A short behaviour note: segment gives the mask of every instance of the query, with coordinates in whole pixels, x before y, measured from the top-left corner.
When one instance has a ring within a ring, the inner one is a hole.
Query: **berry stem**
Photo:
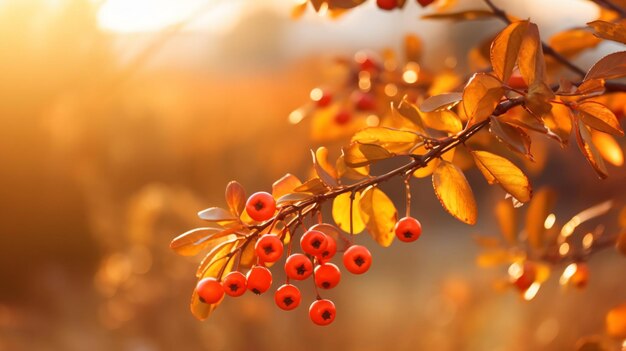
[[[406,211],[405,215],[406,217],[410,217],[411,213],[411,197],[410,184],[410,180],[411,174],[410,174],[406,176],[404,180],[406,197]]]

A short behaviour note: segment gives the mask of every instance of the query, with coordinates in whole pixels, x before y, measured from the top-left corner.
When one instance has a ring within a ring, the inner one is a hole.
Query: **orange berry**
[[[284,269],[286,274],[290,279],[299,280],[303,280],[309,277],[313,272],[313,265],[310,259],[306,256],[300,253],[296,253],[289,256],[286,260]]]
[[[336,312],[335,306],[333,302],[329,300],[325,299],[321,299],[315,301],[310,305],[309,312],[310,319],[317,325],[324,326],[329,324],[333,322],[335,318]]]
[[[196,291],[199,297],[201,302],[209,304],[213,304],[219,302],[223,298],[224,294],[224,290],[220,282],[216,278],[212,277],[202,278],[197,284],[196,287]]]
[[[537,271],[536,266],[531,262],[526,261],[523,265],[521,274],[513,282],[519,291],[523,292],[527,290],[535,282]]]
[[[412,217],[404,217],[397,222],[395,226],[394,231],[398,239],[404,242],[411,242],[417,240],[420,236],[422,231],[421,224],[418,220]]]
[[[272,195],[266,192],[258,192],[251,195],[248,199],[246,203],[246,210],[249,216],[253,219],[257,221],[264,221],[270,219],[274,215],[276,208],[276,204],[275,200]]]
[[[247,289],[258,295],[259,295],[267,291],[271,287],[272,281],[272,275],[268,268],[262,266],[253,266],[247,274]]]
[[[278,307],[284,310],[292,310],[299,306],[301,299],[301,294],[299,290],[296,286],[289,284],[285,284],[278,288],[274,295],[275,301]]]
[[[331,263],[322,263],[315,268],[314,273],[314,278],[316,286],[325,289],[329,289],[333,288],[339,284],[341,276],[341,273],[339,269],[335,264]]]
[[[233,271],[228,273],[222,281],[222,285],[224,290],[226,294],[233,297],[237,297],[242,295],[246,292],[247,282],[245,275],[238,271]]]
[[[348,271],[354,274],[362,274],[366,272],[370,267],[372,262],[372,258],[371,254],[367,248],[363,246],[359,245],[353,245],[347,249],[344,253],[343,257],[343,261],[344,265]]]
[[[327,236],[323,233],[319,231],[315,230],[309,230],[303,234],[300,240],[300,244],[303,252],[314,256],[322,253],[326,248],[328,244],[328,240]]]
[[[317,259],[322,263],[330,261],[334,256],[336,253],[337,249],[337,245],[335,240],[331,237],[327,235],[327,246],[325,250],[321,253],[316,256]]]
[[[255,245],[255,251],[260,260],[264,262],[274,262],[278,260],[282,256],[283,250],[283,244],[277,235],[271,234],[265,234],[260,237],[257,241]]]
[[[344,125],[348,123],[351,120],[352,116],[350,112],[346,110],[339,110],[335,115],[333,119],[336,124],[340,125]]]
[[[395,9],[398,5],[398,1],[396,0],[377,0],[377,5],[380,9],[387,10],[391,10]]]

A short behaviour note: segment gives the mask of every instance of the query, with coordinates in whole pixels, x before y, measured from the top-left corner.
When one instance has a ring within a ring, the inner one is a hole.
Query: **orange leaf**
[[[277,199],[288,193],[294,192],[296,188],[303,184],[296,176],[288,173],[273,183],[272,188],[272,196]]]
[[[522,76],[529,87],[538,82],[544,82],[546,78],[545,75],[546,68],[541,41],[539,35],[539,31],[537,25],[533,23],[529,23],[529,24],[523,38],[519,53],[518,62],[519,69]]]
[[[626,51],[623,51],[610,54],[604,57],[594,64],[585,76],[584,80],[597,79],[612,79],[626,76]]]
[[[482,20],[492,18],[496,16],[493,12],[484,10],[467,10],[459,12],[451,13],[439,13],[424,15],[423,14],[422,19],[433,19],[452,20],[456,21],[469,20]]]
[[[556,34],[550,38],[549,44],[554,50],[566,57],[572,57],[587,49],[595,47],[602,41],[589,32],[589,31],[581,29],[571,29]]]
[[[599,103],[591,101],[584,101],[577,106],[577,110],[581,113],[582,121],[590,127],[606,133],[618,136],[623,136],[624,133],[616,116],[609,108]]]
[[[498,78],[503,82],[507,82],[512,73],[526,32],[529,25],[529,21],[519,21],[511,24],[498,34],[492,43],[490,51],[490,57],[493,69]]]
[[[333,187],[338,186],[337,177],[337,173],[333,166],[328,162],[328,149],[325,147],[319,147],[314,153],[312,149],[311,152],[315,171],[320,179],[327,185]]]
[[[472,225],[476,223],[477,213],[475,200],[471,189],[462,171],[456,166],[450,162],[441,160],[434,172],[432,178],[433,186],[436,194],[441,204],[451,215],[465,223]]]
[[[235,221],[237,218],[233,216],[230,212],[224,209],[217,207],[212,207],[198,212],[198,216],[200,219],[212,222]]]
[[[423,101],[420,105],[419,108],[420,111],[425,113],[432,112],[443,109],[448,109],[454,106],[462,100],[462,93],[457,92],[453,93],[448,93],[432,96]]]
[[[597,148],[593,143],[592,138],[590,132],[584,124],[577,121],[576,124],[576,134],[578,145],[583,154],[587,159],[594,169],[600,178],[605,178],[609,175],[605,165],[603,160]]]
[[[517,213],[513,205],[512,201],[504,199],[499,201],[496,206],[495,210],[496,218],[502,234],[509,244],[514,244],[517,242],[518,228]]]
[[[489,184],[500,184],[503,189],[518,201],[524,203],[530,201],[532,190],[528,179],[524,173],[516,166],[512,162],[505,158],[485,151],[473,151],[472,154],[476,162],[477,167],[485,177]]]
[[[532,155],[530,153],[530,149],[531,141],[530,137],[522,128],[510,125],[506,123],[501,123],[498,118],[491,117],[490,128],[490,132],[497,137],[496,138],[507,146],[511,150],[519,153],[523,155],[528,156],[532,159]]]
[[[410,34],[405,36],[404,40],[404,44],[406,59],[408,61],[416,62],[420,61],[422,55],[423,45],[421,39],[415,35]]]
[[[247,199],[246,195],[245,190],[241,184],[236,181],[230,181],[227,186],[225,193],[226,201],[232,214],[237,217],[238,217],[243,213],[245,205]]]
[[[500,81],[494,77],[490,75],[482,73],[478,73],[473,75],[463,92],[463,108],[467,117],[475,123],[479,123],[489,117],[493,112],[504,94],[504,90]]]
[[[402,153],[407,151],[413,147],[421,138],[416,134],[414,132],[383,127],[369,127],[361,130],[354,134],[351,140],[360,144],[377,145],[392,153]]]
[[[526,215],[526,231],[530,245],[535,249],[541,249],[545,240],[544,236],[546,230],[544,226],[545,221],[553,207],[556,200],[556,194],[553,190],[546,188],[542,188],[534,194],[533,198],[530,203]]]
[[[353,142],[342,150],[344,158],[344,162],[350,167],[360,167],[365,166],[377,161],[389,158],[395,155],[379,145],[369,144],[361,144],[357,142]]]
[[[170,248],[180,255],[187,256],[191,256],[195,255],[204,249],[208,248],[210,244],[217,244],[214,240],[229,234],[231,234],[236,230],[233,228],[226,229],[220,228],[214,228],[204,227],[190,230],[178,236],[170,242]]]
[[[622,23],[615,23],[599,20],[587,23],[587,25],[594,29],[594,33],[597,37],[618,42],[626,45],[626,26]]]
[[[602,157],[608,162],[617,167],[622,166],[624,162],[624,157],[623,152],[620,146],[615,139],[611,136],[602,132],[592,131],[592,142],[597,148]]]

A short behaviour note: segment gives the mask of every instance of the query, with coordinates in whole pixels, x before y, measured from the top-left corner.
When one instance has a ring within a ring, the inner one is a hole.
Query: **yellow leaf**
[[[626,45],[626,27],[623,22],[619,23],[615,23],[599,20],[587,23],[587,25],[594,29],[594,33],[597,37],[618,42]]]
[[[336,162],[336,168],[339,178],[345,177],[349,179],[358,180],[362,179],[369,176],[370,169],[369,166],[357,167],[349,167],[345,162],[344,155],[340,155]]]
[[[463,127],[460,119],[457,114],[452,111],[448,110],[443,110],[427,113],[422,113],[421,116],[424,123],[428,128],[430,128],[450,133],[457,133],[461,131]]]
[[[620,146],[615,139],[611,136],[607,134],[600,132],[592,131],[592,142],[597,148],[602,157],[608,162],[617,167],[622,166],[624,162],[624,157],[623,152]]]
[[[227,203],[231,212],[234,216],[239,217],[243,212],[247,198],[246,195],[245,190],[241,184],[236,181],[232,181],[228,183],[226,188],[225,195]]]
[[[588,72],[583,80],[598,79],[612,79],[626,76],[626,51],[623,51],[610,54],[604,57],[595,63]]]
[[[476,162],[478,168],[487,180],[489,184],[500,184],[502,188],[520,202],[525,203],[530,200],[532,191],[529,181],[525,174],[516,166],[512,162],[505,158],[485,151],[473,151],[472,154]]]
[[[544,225],[545,221],[553,207],[556,200],[556,194],[553,190],[546,188],[542,188],[534,194],[533,198],[528,207],[526,215],[526,231],[530,245],[535,249],[541,249],[544,243],[544,238],[546,229]]]
[[[538,82],[545,82],[546,77],[545,76],[546,66],[541,42],[537,25],[533,23],[529,23],[523,38],[519,53],[518,62],[519,69],[522,76],[529,87]]]
[[[217,276],[221,273],[224,275],[230,272],[234,264],[234,260],[226,260],[225,255],[232,251],[237,243],[237,240],[229,240],[213,250],[203,259],[204,268],[198,276],[199,280],[208,277],[222,278]],[[194,288],[190,304],[190,308],[193,315],[200,320],[204,320],[208,318],[210,314],[214,311],[221,302],[221,301],[214,304],[207,304],[200,301],[199,297]],[[208,261],[205,265],[204,261]]]
[[[351,198],[350,200],[351,193],[347,192],[339,195],[333,200],[332,213],[333,219],[339,228],[345,232],[350,233],[350,206]],[[352,204],[352,234],[357,234],[363,231],[366,226],[361,217],[359,209],[359,203],[361,196],[360,192],[355,192],[354,196],[354,200]]]
[[[365,166],[377,161],[389,158],[395,155],[384,148],[380,146],[371,144],[361,144],[356,142],[355,141],[342,149],[345,164],[351,167],[360,167]]]
[[[616,116],[609,108],[599,103],[591,101],[584,101],[577,106],[577,110],[581,113],[582,121],[590,127],[606,133],[618,136],[623,136],[624,133]]]
[[[510,125],[506,123],[501,123],[498,118],[491,117],[490,127],[490,131],[499,141],[503,143],[511,150],[532,158],[530,151],[531,140],[530,137],[522,128]]]
[[[272,196],[277,199],[289,193],[294,192],[296,188],[303,184],[296,176],[288,173],[273,183],[272,188]]]
[[[607,334],[613,337],[618,338],[626,338],[626,303],[618,306],[612,309],[607,313],[606,320],[606,326]]]
[[[432,179],[434,190],[442,206],[452,215],[456,218],[468,224],[472,225],[476,223],[477,211],[475,200],[471,189],[463,173],[460,169],[450,162],[441,160],[434,172]]]
[[[496,218],[501,232],[503,236],[509,244],[513,245],[517,242],[518,224],[517,217],[517,213],[513,205],[512,201],[505,199],[499,201],[496,206],[495,211]]]
[[[576,134],[578,145],[583,154],[594,169],[600,178],[606,178],[608,174],[605,164],[596,146],[594,144],[590,132],[584,124],[576,121]]]
[[[405,97],[398,105],[393,107],[396,112],[416,126],[416,130],[423,133],[424,128],[423,123],[419,114],[417,106],[409,101]]]
[[[566,57],[572,57],[587,49],[596,47],[601,41],[588,31],[581,29],[571,29],[556,34],[550,38],[549,44],[557,52]]]
[[[430,161],[426,166],[418,169],[412,175],[417,178],[424,178],[431,175],[434,170],[435,170],[439,163],[440,158],[435,158]],[[444,153],[441,157],[441,159],[451,162],[454,158],[456,148],[452,148]],[[427,152],[426,147],[422,146],[417,148],[413,154],[422,155]]]
[[[299,186],[294,189],[295,192],[302,192],[316,194],[320,194],[325,192],[329,189],[328,188],[319,178],[312,178],[303,184]]]
[[[361,144],[369,144],[381,146],[389,152],[399,154],[407,151],[413,147],[420,139],[415,133],[408,131],[394,129],[382,127],[369,127],[355,133],[351,140],[353,142],[357,142]]]
[[[454,106],[459,103],[462,99],[462,93],[455,92],[453,93],[446,93],[433,96],[429,97],[420,104],[419,109],[420,111],[425,113],[432,112],[444,109],[448,109]]]
[[[369,233],[377,243],[384,247],[390,246],[395,236],[393,229],[397,221],[397,211],[393,203],[384,192],[376,187],[370,186],[361,194],[361,198],[359,202],[360,213],[362,218]]]
[[[463,92],[463,99],[462,103],[465,114],[474,123],[478,123],[488,118],[495,109],[504,94],[504,90],[500,81],[494,77],[490,75],[482,73],[477,73],[469,81]]]
[[[317,175],[325,184],[329,186],[334,187],[338,185],[337,178],[337,173],[335,169],[328,161],[328,149],[325,147],[319,147],[314,153],[312,149],[311,151],[314,168]]]
[[[490,51],[490,57],[493,69],[498,78],[503,82],[507,82],[512,73],[526,32],[529,25],[529,21],[519,21],[511,24],[498,34],[492,43]]]
[[[198,212],[198,216],[200,219],[212,222],[233,221],[237,219],[230,212],[224,209],[217,207],[212,207]]]
[[[308,192],[296,192],[292,193],[286,194],[278,198],[276,201],[277,206],[281,206],[289,204],[293,204],[299,202],[309,199],[313,196],[313,194]]]
[[[217,245],[221,241],[215,240],[235,232],[236,228],[228,228],[230,229],[202,227],[204,228],[197,228],[186,232],[173,239],[170,244],[170,248],[180,255],[187,256],[192,256],[207,248],[211,245]]]

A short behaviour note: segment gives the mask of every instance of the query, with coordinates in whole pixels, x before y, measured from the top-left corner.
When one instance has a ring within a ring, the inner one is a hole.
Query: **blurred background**
[[[611,249],[599,254],[589,263],[592,273],[589,287],[581,291],[559,287],[557,272],[534,300],[525,303],[516,292],[494,289],[494,281],[506,275],[506,268],[486,270],[475,266],[478,249],[471,239],[471,233],[497,234],[492,207],[503,194],[499,189],[486,187],[478,172],[468,174],[479,201],[479,223],[474,227],[463,226],[441,210],[428,180],[414,181],[414,215],[421,219],[426,232],[417,244],[380,249],[365,234],[357,239],[374,251],[374,266],[366,276],[345,276],[339,287],[328,294],[339,306],[336,323],[323,329],[309,323],[305,305],[291,314],[275,309],[272,297],[247,294],[237,300],[226,300],[207,322],[196,321],[187,308],[199,258],[179,257],[167,247],[172,238],[201,224],[195,212],[211,206],[224,206],[223,191],[227,182],[235,178],[251,192],[271,189],[272,182],[288,172],[307,178],[310,162],[308,149],[320,145],[309,137],[309,124],[289,125],[288,114],[308,99],[310,89],[324,83],[329,63],[338,55],[352,56],[358,49],[400,48],[405,33],[420,35],[425,45],[424,65],[436,71],[448,57],[459,57],[455,70],[466,73],[464,58],[469,48],[503,27],[497,20],[455,24],[417,19],[426,12],[411,0],[403,11],[380,12],[372,1],[334,21],[317,16],[311,8],[297,21],[290,19],[292,0],[0,0],[0,351],[37,350],[381,350],[571,350],[581,337],[603,335],[605,310],[626,300],[626,261]],[[625,169],[612,168],[609,180],[600,183],[578,152],[551,147],[544,172],[533,177],[535,187],[550,185],[560,192],[557,211],[566,218],[594,203],[625,195]],[[547,35],[596,19],[597,7],[585,0],[498,1],[520,18],[533,18]],[[586,68],[601,53],[616,49],[605,44],[576,60]],[[384,188],[401,204],[403,193],[400,184],[390,183]],[[459,7],[483,7],[480,1],[459,1]],[[312,300],[314,292],[303,287],[304,301]]]

